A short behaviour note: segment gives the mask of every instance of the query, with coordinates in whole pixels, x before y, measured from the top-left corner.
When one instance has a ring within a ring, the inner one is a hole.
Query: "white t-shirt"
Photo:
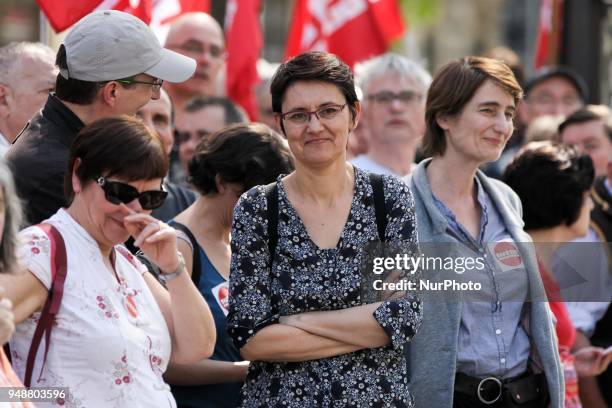
[[[115,247],[115,275],[104,266],[102,255],[96,242],[65,210],[61,209],[46,222],[58,228],[65,242],[68,267],[62,302],[52,334],[48,356],[41,376],[41,364],[45,346],[44,337],[39,349],[32,377],[32,387],[67,387],[70,395],[66,400],[52,403],[38,403],[37,408],[50,406],[122,408],[127,407],[177,407],[169,387],[162,378],[171,354],[171,341],[169,331],[160,309],[142,276],[147,269],[122,247]],[[39,228],[33,225],[20,233],[23,242],[19,249],[20,260],[48,289],[51,284],[49,237]],[[12,365],[21,379],[25,376],[26,361],[32,338],[40,313],[36,313],[18,326],[11,340]]]

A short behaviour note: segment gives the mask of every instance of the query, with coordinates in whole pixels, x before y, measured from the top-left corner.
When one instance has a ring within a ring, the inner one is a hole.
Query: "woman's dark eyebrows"
[[[493,101],[485,101],[478,104],[479,107],[489,106],[492,107],[502,107],[502,106],[499,102]],[[510,105],[505,108],[515,111],[516,109],[517,108],[513,105]]]

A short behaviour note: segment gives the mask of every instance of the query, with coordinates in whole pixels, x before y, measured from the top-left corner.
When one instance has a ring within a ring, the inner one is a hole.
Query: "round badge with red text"
[[[500,242],[495,244],[493,251],[493,253],[499,264],[506,268],[503,269],[512,268],[516,268],[522,264],[522,259],[519,252],[517,247],[513,243],[507,242]]]

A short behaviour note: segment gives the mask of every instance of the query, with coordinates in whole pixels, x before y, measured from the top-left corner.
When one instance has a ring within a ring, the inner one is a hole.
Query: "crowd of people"
[[[206,13],[188,13],[173,22],[164,47],[142,20],[120,11],[96,11],[73,26],[56,54],[40,43],[14,43],[0,47],[0,345],[0,386],[66,389],[48,401],[11,400],[11,407],[52,406],[83,407],[513,407],[598,408],[612,405],[612,261],[607,243],[612,241],[612,115],[605,105],[590,105],[585,81],[568,67],[551,67],[527,79],[516,55],[504,48],[451,61],[432,75],[419,64],[395,53],[382,54],[351,68],[335,55],[319,51],[301,54],[277,66],[262,65],[262,83],[256,88],[260,116],[255,123],[223,93],[224,37],[220,25]],[[413,258],[478,259],[483,267],[467,274],[480,285],[477,295],[456,289],[441,296],[400,283],[443,282],[463,272],[391,267],[381,277],[391,290],[372,290],[373,272],[367,260],[380,252]]]

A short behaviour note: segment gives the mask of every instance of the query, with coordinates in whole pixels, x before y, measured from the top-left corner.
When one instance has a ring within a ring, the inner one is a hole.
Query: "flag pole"
[[[47,18],[39,7],[39,41],[44,44],[50,46],[49,24]]]

